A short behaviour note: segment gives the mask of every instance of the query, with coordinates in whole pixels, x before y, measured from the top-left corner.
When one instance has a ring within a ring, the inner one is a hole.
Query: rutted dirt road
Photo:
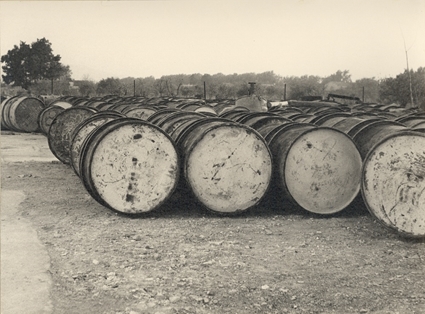
[[[12,134],[3,132],[1,138],[2,194],[20,190],[26,196],[14,215],[30,222],[50,257],[51,289],[50,293],[51,307],[53,313],[262,313],[425,313],[425,244],[423,240],[407,239],[384,227],[370,216],[360,201],[338,215],[321,217],[304,212],[286,203],[278,205],[267,200],[252,210],[236,217],[218,217],[203,210],[183,194],[177,194],[158,211],[139,218],[130,218],[118,215],[102,206],[89,196],[80,180],[69,166],[53,161],[44,136],[31,134]],[[3,278],[11,269],[2,270]]]

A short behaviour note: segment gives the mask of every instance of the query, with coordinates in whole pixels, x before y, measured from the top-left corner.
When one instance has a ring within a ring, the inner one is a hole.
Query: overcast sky
[[[276,75],[287,76],[316,75],[323,77],[334,73],[338,70],[348,70],[354,79],[395,77],[406,69],[405,41],[411,70],[425,66],[425,0],[328,0],[232,1],[179,1],[5,1],[0,2],[0,26],[1,56],[24,40],[28,44],[44,37],[52,43],[53,53],[62,56],[61,63],[71,66],[72,78],[79,80],[87,77],[96,81],[109,77],[140,77],[198,73],[225,74],[273,71]]]

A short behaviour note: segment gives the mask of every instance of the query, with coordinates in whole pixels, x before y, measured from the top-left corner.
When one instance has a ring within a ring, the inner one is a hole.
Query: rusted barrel
[[[44,108],[44,103],[40,99],[33,97],[25,97],[14,97],[6,101],[2,107],[2,123],[5,128],[15,131],[20,132],[35,132],[39,131],[38,119],[39,115]]]
[[[273,156],[274,164],[274,182],[281,187],[284,198],[288,198],[301,207],[310,212],[318,214],[333,214],[341,211],[351,204],[359,193],[362,162],[359,152],[354,142],[343,132],[327,127],[319,127],[309,124],[294,123],[277,127],[277,132],[271,132],[266,138]]]
[[[399,123],[392,121],[384,120],[380,120],[368,124],[363,127],[357,131],[357,133],[353,135],[353,139],[357,145],[360,153],[363,158],[367,155],[374,145],[390,134],[396,133],[402,130],[407,130],[408,128]]]
[[[270,151],[264,140],[255,130],[244,125],[229,121],[224,121],[219,118],[205,118],[194,122],[188,126],[189,131],[185,132],[176,143],[183,160],[183,173],[186,184],[197,200],[210,211],[221,214],[235,214],[243,212],[258,204],[268,189],[271,180],[272,162]]]
[[[9,97],[5,99],[1,102],[1,110],[0,114],[1,120],[1,129],[4,130],[9,130],[10,126],[9,128],[7,121],[5,120],[9,120],[8,113],[6,112],[6,108],[8,111],[8,107],[6,107],[6,104],[11,101],[15,101],[13,100],[20,97],[18,96],[12,96],[14,97]]]
[[[65,110],[63,107],[53,105],[48,107],[47,107],[42,110],[39,115],[38,120],[39,127],[43,134],[47,135],[51,124],[56,116],[60,113]]]
[[[55,117],[50,126],[48,134],[48,141],[49,147],[53,154],[64,164],[70,164],[71,160],[70,152],[71,136],[75,128],[82,122],[98,111],[93,108],[81,106],[76,106],[64,110]]]
[[[365,127],[366,125],[371,124],[377,121],[381,121],[381,119],[377,118],[361,119],[363,118],[353,117],[349,117],[329,126],[335,129],[339,130],[352,137],[361,129]]]
[[[425,238],[425,133],[403,130],[395,132],[384,132],[369,150],[364,162],[361,188],[363,198],[370,213],[386,226],[398,232],[403,236]]]
[[[270,115],[268,116],[256,116],[251,118],[244,122],[244,124],[253,128],[258,131],[258,130],[267,125],[274,124],[274,125],[278,125],[287,122],[288,122],[292,121],[286,118],[285,118],[278,115]]]
[[[425,117],[417,116],[408,116],[410,117],[405,117],[401,119],[397,119],[394,121],[401,123],[406,126],[411,127],[413,127],[419,124],[425,124]]]
[[[166,108],[158,110],[156,112],[147,118],[147,121],[154,124],[158,121],[162,119],[164,117],[168,116],[168,114],[181,111],[180,109],[170,108]]]
[[[159,120],[155,124],[168,134],[171,134],[174,130],[187,121],[192,120],[196,120],[206,117],[203,114],[194,112],[186,111],[177,111],[179,112],[174,112],[170,113],[166,116]]]
[[[192,119],[193,118],[188,119],[171,130],[169,134],[170,134],[171,138],[176,142],[174,143],[178,143],[182,140],[180,139],[185,137],[187,133],[190,133],[196,126],[200,124],[205,124],[207,120],[209,124],[213,121],[215,121],[230,122],[231,120],[226,119],[218,117],[202,117],[204,118],[200,118]]]
[[[85,140],[89,135],[95,128],[115,119],[124,117],[124,115],[117,112],[111,111],[102,111],[104,112],[99,112],[92,115],[86,119],[75,128],[71,136],[70,149],[71,162],[70,163],[74,170],[77,175],[80,176],[80,172],[79,168],[80,160],[81,149]]]
[[[117,212],[130,215],[135,215],[153,211],[163,204],[173,192],[177,186],[179,175],[179,159],[174,143],[166,133],[156,126],[143,120],[131,118],[118,118],[96,128],[86,140],[81,151],[80,160],[80,172],[85,188],[99,203]]]
[[[338,112],[334,113],[330,113],[318,116],[316,119],[311,121],[310,123],[313,123],[319,126],[331,126],[345,118],[349,117],[352,115],[350,113],[344,112]]]
[[[134,118],[138,118],[144,120],[146,120],[153,114],[158,110],[153,107],[143,106],[135,106],[137,107],[132,107],[125,109],[122,113],[126,115],[128,117]]]

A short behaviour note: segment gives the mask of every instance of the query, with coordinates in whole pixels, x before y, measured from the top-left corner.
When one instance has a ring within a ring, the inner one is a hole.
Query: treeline
[[[68,77],[63,77],[53,82],[49,80],[42,80],[32,85],[28,90],[32,95],[47,95],[51,94],[60,95],[68,95],[88,97],[109,95],[155,97],[177,97],[219,99],[235,99],[249,94],[250,82],[255,82],[255,94],[271,101],[289,99],[300,99],[307,96],[319,96],[326,98],[329,93],[358,97],[365,102],[389,104],[396,103],[405,107],[411,107],[412,97],[414,106],[425,109],[425,68],[421,66],[418,70],[410,70],[410,77],[407,70],[393,78],[380,80],[373,78],[364,78],[352,82],[349,71],[339,71],[327,77],[311,76],[313,75],[282,77],[271,71],[258,74],[250,73],[225,75],[220,73],[212,75],[208,74],[189,74],[169,75],[158,78],[151,77],[139,78],[130,77],[124,78],[117,78],[111,77],[95,82],[89,79],[81,80],[73,80]],[[410,82],[412,86],[412,94],[410,90]],[[22,89],[22,93],[28,92]]]
[[[72,72],[69,67],[62,64],[60,55],[53,54],[51,43],[43,37],[30,45],[22,42],[1,56],[3,74],[2,79],[2,96],[11,96],[28,93],[35,95],[67,95],[89,97],[114,94],[119,96],[170,97],[204,98],[209,99],[235,99],[249,94],[249,82],[255,82],[255,94],[271,101],[291,99],[300,99],[307,96],[320,96],[324,98],[330,93],[348,96],[357,97],[365,102],[386,104],[395,103],[402,106],[425,108],[425,68],[421,67],[416,70],[405,71],[394,78],[379,79],[367,78],[352,81],[349,70],[339,71],[326,77],[322,77],[310,75],[285,77],[277,75],[272,71],[261,73],[250,73],[225,75],[221,73],[213,74],[188,74],[168,75],[157,78],[152,77],[138,78],[131,77],[123,78],[109,77],[96,82],[88,78],[81,80],[73,80],[71,76]]]

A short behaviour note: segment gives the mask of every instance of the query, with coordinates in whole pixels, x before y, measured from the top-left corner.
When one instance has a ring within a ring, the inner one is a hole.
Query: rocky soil
[[[160,209],[150,214],[135,218],[119,215],[97,203],[86,191],[83,184],[71,168],[57,161],[14,161],[2,158],[1,171],[1,190],[21,190],[26,195],[18,214],[31,220],[50,256],[52,282],[51,297],[55,313],[103,313],[107,314],[180,313],[425,313],[425,243],[423,239],[406,239],[383,226],[369,214],[360,200],[339,214],[323,217],[310,214],[294,207],[288,202],[278,204],[270,197],[248,212],[232,217],[217,216],[202,209],[183,192],[178,192]],[[16,147],[13,133],[3,133],[2,138],[2,154]],[[39,151],[39,143],[46,145],[47,140],[40,135],[37,145],[31,144]],[[23,136],[24,143],[28,143],[33,135]]]

